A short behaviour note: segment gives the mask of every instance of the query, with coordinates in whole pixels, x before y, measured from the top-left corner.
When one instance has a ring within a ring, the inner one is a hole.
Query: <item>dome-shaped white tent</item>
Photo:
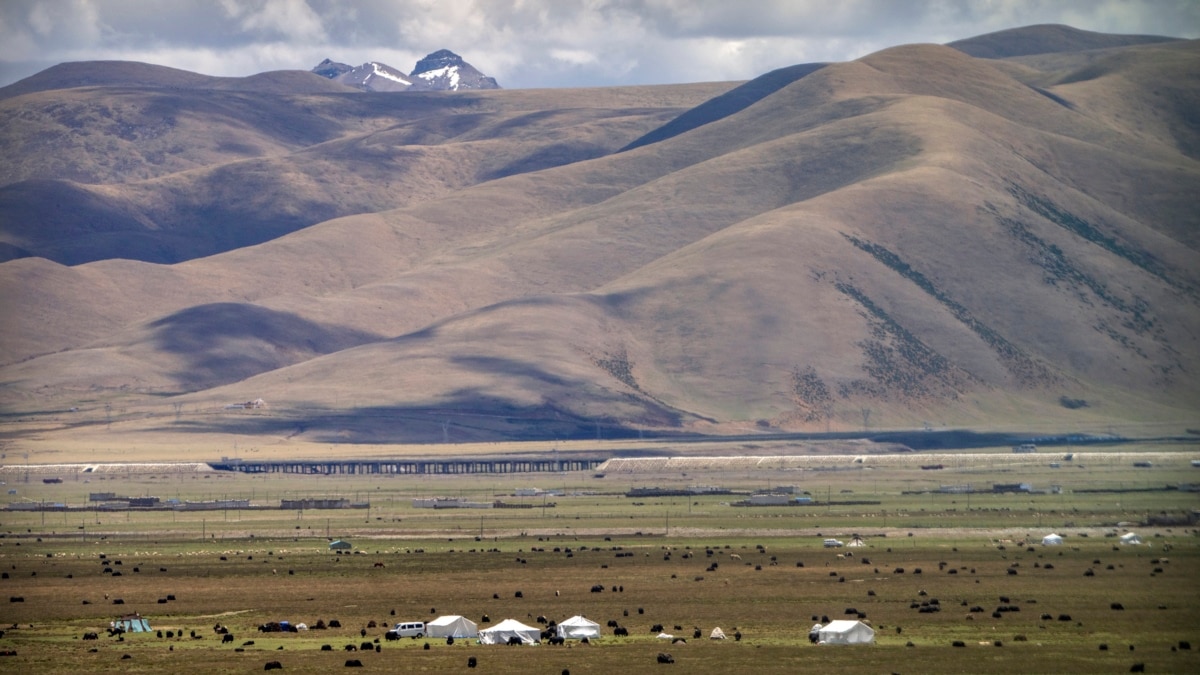
[[[525,625],[514,619],[507,619],[492,627],[478,631],[480,644],[507,644],[511,638],[516,638],[524,644],[534,644],[540,641],[541,632],[538,628]]]
[[[565,620],[556,626],[557,636],[566,639],[578,639],[587,638],[592,639],[601,637],[601,625],[582,616],[578,615]]]
[[[425,624],[427,636],[437,638],[475,638],[478,634],[477,624],[464,617],[456,615],[446,615]]]
[[[1063,538],[1059,535],[1052,533],[1043,537],[1042,542],[1043,545],[1063,545]]]
[[[835,620],[821,628],[818,636],[820,644],[838,645],[861,644],[871,644],[874,640],[874,630],[860,621],[846,620]]]

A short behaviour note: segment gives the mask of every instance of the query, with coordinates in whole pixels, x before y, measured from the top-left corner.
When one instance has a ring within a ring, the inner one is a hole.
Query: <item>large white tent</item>
[[[1136,533],[1130,532],[1120,537],[1120,543],[1123,545],[1138,545],[1142,544],[1141,538]]]
[[[492,627],[478,631],[480,644],[507,644],[511,638],[516,638],[525,644],[535,644],[540,640],[541,632],[539,628],[528,626],[514,619],[507,619]]]
[[[565,620],[557,625],[557,636],[566,639],[578,639],[587,638],[592,639],[601,637],[601,629],[600,624],[587,619],[581,615],[577,615]]]
[[[874,630],[860,621],[850,620],[835,620],[821,628],[818,635],[819,643],[833,645],[842,644],[846,645],[853,644],[871,644],[874,640]]]
[[[426,624],[426,636],[440,638],[475,638],[478,634],[477,624],[459,615],[449,615],[440,617]]]
[[[1063,545],[1063,538],[1059,535],[1053,533],[1045,536],[1042,540],[1042,545]]]

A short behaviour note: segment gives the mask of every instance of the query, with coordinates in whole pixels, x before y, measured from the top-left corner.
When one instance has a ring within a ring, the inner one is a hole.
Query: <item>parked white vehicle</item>
[[[401,622],[396,624],[388,633],[393,639],[406,637],[415,638],[420,638],[424,636],[427,628],[423,622]]]
[[[835,539],[825,539],[823,543],[825,548],[832,548],[841,547],[844,545],[842,541]]]

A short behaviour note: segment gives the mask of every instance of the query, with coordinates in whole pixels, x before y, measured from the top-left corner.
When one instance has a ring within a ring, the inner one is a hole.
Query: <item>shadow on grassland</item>
[[[516,407],[505,401],[482,397],[452,401],[441,407],[392,407],[384,406],[341,409],[315,408],[295,408],[287,410],[232,410],[204,417],[185,419],[157,428],[154,432],[260,435],[299,437],[309,441],[348,444],[478,442],[652,438],[671,437],[669,432],[644,432],[612,418],[585,419],[550,406]]]

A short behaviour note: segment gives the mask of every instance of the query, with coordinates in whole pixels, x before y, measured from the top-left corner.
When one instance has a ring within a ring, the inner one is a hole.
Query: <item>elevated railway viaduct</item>
[[[266,461],[224,458],[219,462],[209,462],[213,469],[254,474],[275,473],[309,475],[388,475],[493,474],[586,471],[594,469],[609,458],[605,456],[585,457],[498,457],[485,457],[378,459],[296,460]]]

